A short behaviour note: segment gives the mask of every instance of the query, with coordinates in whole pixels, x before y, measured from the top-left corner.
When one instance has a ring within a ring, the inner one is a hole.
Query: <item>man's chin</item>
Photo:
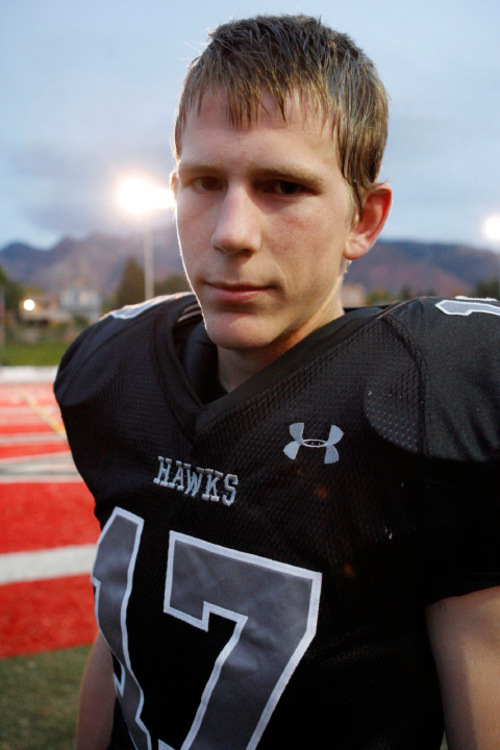
[[[205,324],[208,335],[212,342],[220,348],[237,351],[256,350],[268,347],[273,340],[270,323],[266,324],[262,321],[257,322],[246,316],[236,320],[236,316],[225,316],[215,319],[205,316]]]

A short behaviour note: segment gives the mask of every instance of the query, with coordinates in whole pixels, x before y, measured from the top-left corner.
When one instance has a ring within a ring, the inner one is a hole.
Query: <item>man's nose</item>
[[[259,249],[261,240],[261,222],[262,218],[260,210],[253,197],[244,186],[230,186],[226,191],[217,208],[216,225],[212,237],[212,246],[226,254],[253,253]]]

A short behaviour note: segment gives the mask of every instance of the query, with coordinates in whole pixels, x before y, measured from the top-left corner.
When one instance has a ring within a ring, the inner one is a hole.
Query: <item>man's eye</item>
[[[280,195],[287,196],[292,196],[300,193],[306,190],[304,186],[298,183],[290,181],[282,180],[277,180],[268,184],[266,191]]]
[[[205,192],[210,192],[218,190],[221,188],[221,181],[218,177],[210,176],[202,176],[194,179],[193,182],[194,187],[199,190]]]

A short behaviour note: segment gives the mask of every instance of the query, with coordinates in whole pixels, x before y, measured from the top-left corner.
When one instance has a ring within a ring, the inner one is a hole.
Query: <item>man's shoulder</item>
[[[466,388],[470,391],[492,379],[497,382],[500,365],[500,303],[494,299],[423,297],[396,305],[386,312],[392,323],[408,341],[420,357],[428,378],[436,384],[442,380],[458,388]]]
[[[165,327],[173,327],[176,321],[192,314],[200,314],[194,295],[184,293],[153,298],[137,305],[129,305],[109,313],[100,320],[82,332],[67,350],[61,361],[54,386],[56,397],[60,403],[67,402],[71,393],[82,393],[90,388],[95,388],[110,378],[120,369],[127,366],[131,352],[147,348],[150,344],[157,321],[161,321]]]
[[[417,340],[429,349],[436,341],[446,339],[453,343],[458,335],[460,341],[474,339],[475,334],[490,331],[495,332],[499,330],[500,304],[497,300],[462,297],[449,298],[443,297],[419,297],[408,301],[395,304],[387,308],[386,314],[399,323]],[[480,339],[476,344],[482,344]],[[453,339],[449,338],[453,333]]]
[[[500,429],[498,419],[500,407],[500,305],[496,300],[464,298],[429,298],[417,299],[391,306],[382,316],[405,344],[422,384],[419,398],[428,449],[431,455],[457,460],[488,461],[500,447]],[[383,384],[384,393],[393,392],[396,382],[400,411],[402,402],[409,399],[408,378],[395,361]],[[396,409],[395,400],[386,399],[386,409]]]

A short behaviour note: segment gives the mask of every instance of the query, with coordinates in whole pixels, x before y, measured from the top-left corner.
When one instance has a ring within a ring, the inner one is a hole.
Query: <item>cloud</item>
[[[120,213],[116,200],[116,187],[120,178],[130,173],[140,172],[167,184],[171,165],[167,138],[162,144],[150,144],[146,147],[136,143],[116,144],[101,144],[99,148],[89,151],[66,150],[49,145],[40,145],[20,151],[10,152],[5,160],[4,178],[10,180],[15,192],[23,196],[21,218],[35,228],[55,235],[68,234],[83,234],[98,230],[115,232],[127,226],[127,218]]]

